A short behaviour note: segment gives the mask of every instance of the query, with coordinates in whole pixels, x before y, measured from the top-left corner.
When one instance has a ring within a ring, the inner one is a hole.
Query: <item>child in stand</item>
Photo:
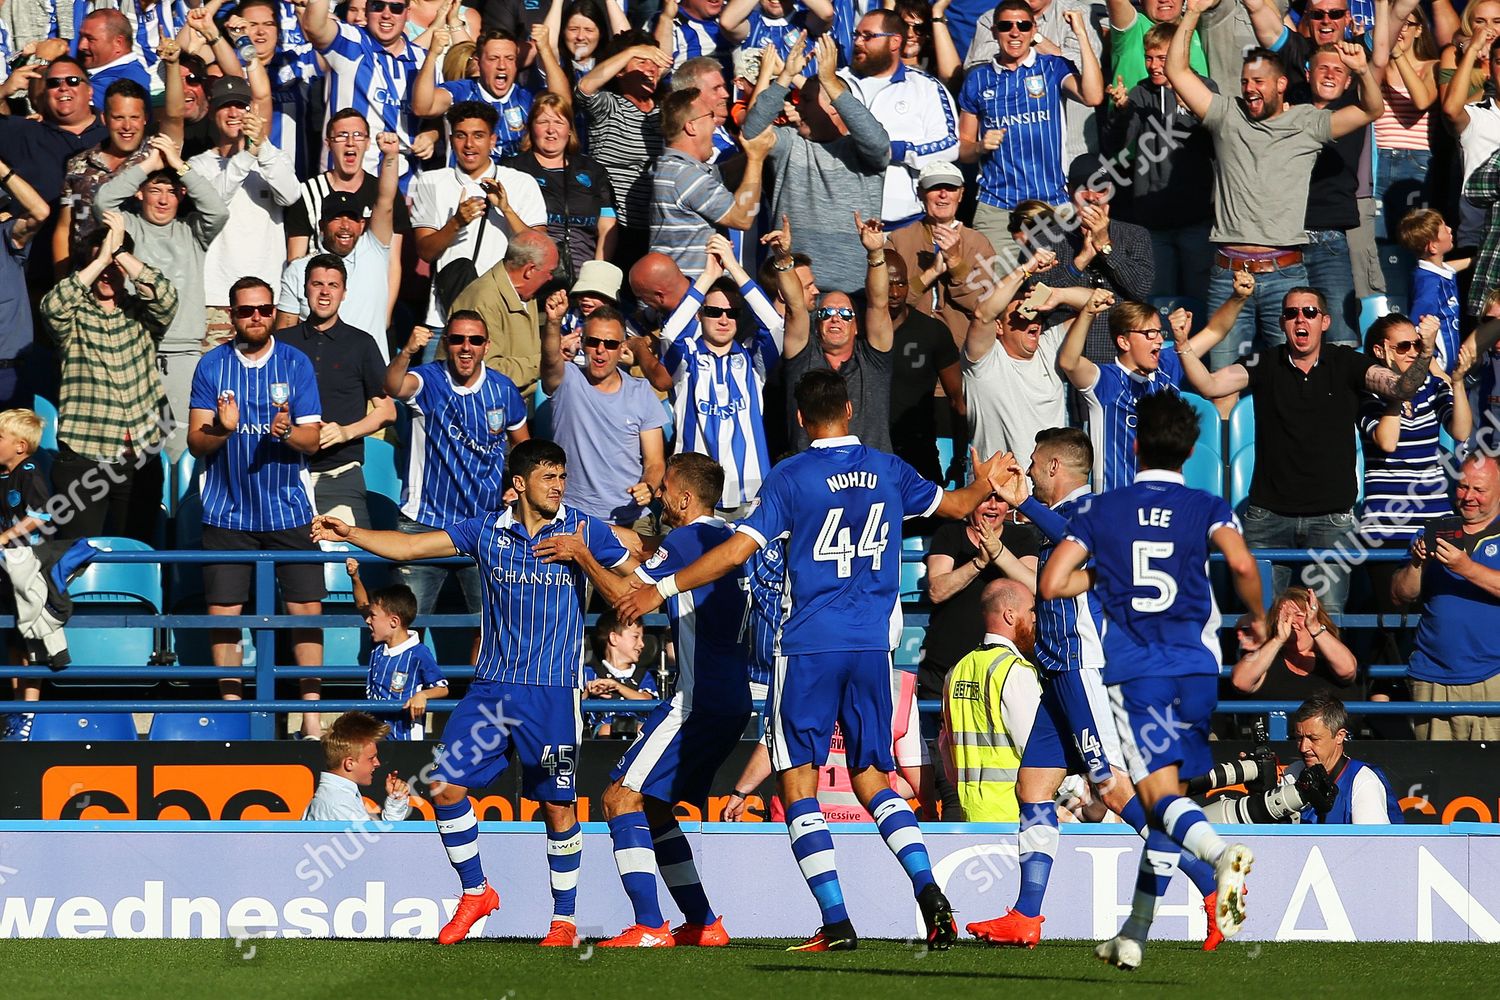
[[[394,701],[404,699],[401,714],[391,713],[391,740],[422,740],[425,733],[420,721],[425,714],[427,701],[431,696],[444,697],[448,692],[447,682],[438,667],[433,653],[410,628],[417,612],[416,598],[410,588],[402,584],[384,587],[369,595],[361,580],[357,560],[347,559],[346,566],[353,585],[355,604],[369,626],[373,645],[367,678],[367,698]]]
[[[1400,222],[1398,233],[1401,244],[1419,259],[1411,280],[1411,300],[1407,315],[1416,319],[1426,315],[1437,317],[1440,322],[1440,331],[1435,345],[1434,358],[1447,373],[1452,373],[1458,361],[1461,308],[1457,273],[1470,266],[1470,259],[1445,261],[1444,256],[1454,248],[1454,232],[1438,211],[1421,207],[1407,213]]]

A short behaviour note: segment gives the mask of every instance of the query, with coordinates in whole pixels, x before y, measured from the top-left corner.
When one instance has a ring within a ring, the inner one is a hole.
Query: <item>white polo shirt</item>
[[[360,237],[349,254],[342,259],[347,270],[346,293],[339,311],[340,320],[372,335],[384,363],[389,363],[387,339],[387,306],[389,299],[389,270],[390,248],[384,245],[367,229]],[[310,253],[287,264],[282,276],[278,310],[306,319],[309,314],[305,285],[308,264],[318,253]]]
[[[961,353],[961,371],[973,445],[983,455],[1011,451],[1024,469],[1029,463],[1038,430],[1067,425],[1065,382],[1056,369],[1056,360],[1068,325],[1063,322],[1042,333],[1037,351],[1030,360],[1022,361],[1010,356],[998,340],[986,356],[975,363]]]
[[[532,227],[544,224],[547,218],[546,206],[539,187],[533,177],[514,169],[493,164],[478,178],[472,178],[453,167],[420,173],[411,186],[411,221],[414,228],[443,229],[464,199],[485,196],[479,180],[486,177],[497,180],[504,188],[511,207],[524,223]],[[434,278],[450,261],[474,258],[476,274],[482,275],[501,260],[508,246],[510,230],[501,212],[490,206],[483,216],[463,227],[454,241],[432,266]],[[444,326],[445,318],[439,309],[435,280],[429,295],[429,308],[425,323],[435,329]]]
[[[357,785],[351,780],[329,771],[320,773],[318,786],[303,815],[302,820],[348,822],[365,822],[377,818],[370,814]],[[388,822],[398,822],[406,819],[411,809],[409,796],[387,796],[379,818]]]

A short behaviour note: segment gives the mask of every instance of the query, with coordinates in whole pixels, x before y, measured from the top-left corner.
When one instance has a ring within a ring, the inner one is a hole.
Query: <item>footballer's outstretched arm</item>
[[[1216,529],[1210,536],[1212,542],[1225,557],[1235,591],[1247,609],[1248,624],[1252,629],[1260,643],[1264,644],[1267,638],[1264,616],[1264,605],[1259,567],[1240,531],[1235,526],[1226,524]]]
[[[997,493],[1017,475],[1019,467],[1011,453],[997,453],[981,463],[977,450],[970,448],[971,458],[975,471],[974,480],[962,489],[945,491],[933,516],[951,519],[962,519],[970,514],[993,493]]]
[[[662,579],[653,587],[636,588],[613,603],[623,623],[629,624],[656,609],[667,597],[704,586],[721,578],[744,564],[759,547],[758,541],[743,531],[737,531],[734,536],[712,549],[680,571]]]
[[[1058,544],[1042,571],[1038,581],[1038,595],[1045,600],[1074,597],[1087,591],[1092,584],[1091,573],[1083,568],[1088,556],[1088,550],[1075,539],[1067,538]]]
[[[408,534],[398,531],[366,529],[352,526],[335,517],[320,515],[313,520],[312,537],[314,541],[339,541],[348,542],[373,554],[395,561],[407,561],[448,557],[460,555],[446,531],[438,530],[416,534]]]

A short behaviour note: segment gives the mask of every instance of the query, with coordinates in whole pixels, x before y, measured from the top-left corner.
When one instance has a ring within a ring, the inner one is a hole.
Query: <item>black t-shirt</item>
[[[212,126],[212,112],[196,122],[186,121],[183,127],[184,139],[182,147],[181,156],[184,161],[210,149],[214,146]]]
[[[572,155],[566,168],[550,169],[539,163],[532,151],[526,151],[504,161],[502,165],[518,170],[536,179],[546,205],[548,234],[560,250],[558,276],[570,282],[585,261],[593,259],[597,246],[598,220],[601,210],[615,210],[614,193],[608,175],[598,163],[583,155]],[[571,259],[572,272],[564,265]]]
[[[1263,352],[1245,364],[1250,377],[1247,391],[1254,396],[1255,436],[1255,466],[1248,498],[1251,504],[1282,515],[1309,516],[1350,511],[1356,499],[1356,423],[1365,388],[1366,372],[1379,362],[1348,346],[1323,344],[1317,363],[1305,374],[1292,364],[1287,345]]]
[[[992,564],[987,566],[963,589],[932,609],[924,643],[923,667],[947,670],[976,648],[984,637],[984,628],[980,602],[985,585],[1005,575]],[[969,540],[966,520],[944,522],[932,536],[929,555],[948,555],[956,568],[979,555],[979,549]],[[1030,524],[1006,523],[1001,537],[1005,547],[1018,557],[1037,556],[1039,547],[1039,532]]]
[[[326,172],[302,184],[302,198],[286,210],[284,220],[285,232],[288,237],[316,237],[323,199],[332,191]],[[354,195],[355,201],[364,208],[367,214],[372,210],[378,197],[379,178],[365,171],[361,187]],[[396,234],[409,234],[412,228],[406,200],[398,194],[393,207],[393,229]],[[311,252],[319,252],[315,244]]]
[[[542,0],[464,0],[463,6],[477,10],[481,16],[481,30],[485,32],[504,29],[520,42],[530,38],[530,26],[544,22],[550,5]]]
[[[368,400],[386,396],[384,385],[385,367],[373,338],[366,332],[339,321],[326,331],[319,331],[304,321],[277,333],[278,338],[306,354],[313,363],[321,404],[321,418],[326,423],[351,424],[364,418],[368,410]],[[308,459],[309,471],[321,472],[364,459],[364,444],[362,438],[321,450]]]
[[[1358,228],[1360,221],[1357,203],[1360,164],[1364,155],[1367,130],[1360,129],[1324,145],[1316,159],[1310,176],[1305,224],[1308,230],[1346,230]],[[1333,111],[1358,103],[1352,87],[1350,91],[1329,105],[1327,110]]]
[[[958,352],[947,325],[911,308],[903,324],[895,330],[892,360],[890,413],[890,434],[893,452],[913,466],[925,477],[940,482],[942,478],[935,441],[937,433],[934,405],[934,393],[940,371],[959,362]]]
[[[34,461],[28,459],[9,471],[0,468],[0,531],[9,530],[26,518],[29,511],[44,511],[51,492],[46,476]],[[20,546],[28,544],[26,539],[18,539],[10,544]]]

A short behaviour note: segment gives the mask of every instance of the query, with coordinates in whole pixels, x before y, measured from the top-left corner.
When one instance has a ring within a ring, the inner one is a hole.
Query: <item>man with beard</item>
[[[1028,659],[1035,652],[1036,620],[1033,595],[1025,585],[1003,577],[987,585],[980,599],[985,629],[983,644],[957,663],[947,676],[943,699],[943,724],[939,742],[949,779],[957,788],[965,822],[1014,822],[1019,818],[1015,776],[1042,696],[1037,669]]]
[[[954,160],[959,156],[959,137],[952,95],[937,79],[918,69],[903,65],[900,56],[907,31],[905,22],[894,10],[874,10],[862,17],[853,35],[853,55],[849,65],[838,73],[858,99],[882,125],[890,137],[890,157],[885,176],[882,219],[891,230],[919,218],[924,210],[917,195],[917,177],[926,164]]]
[[[346,270],[349,307],[345,310],[344,323],[367,334],[374,342],[383,366],[389,359],[387,330],[394,301],[390,279],[395,203],[398,197],[400,164],[398,140],[394,133],[386,132],[377,139],[382,155],[378,194],[367,223],[363,204],[345,192],[332,192],[321,201],[321,249],[341,259]],[[283,273],[278,310],[278,329],[294,325],[310,313],[306,290],[310,256],[289,262]]]
[[[396,410],[385,389],[385,361],[366,332],[342,320],[340,312],[350,286],[346,257],[325,253],[309,258],[302,269],[308,317],[280,333],[282,341],[303,351],[312,361],[322,403],[322,418],[318,450],[308,461],[315,512],[334,515],[364,528],[371,525],[362,466],[365,448],[362,439],[395,422]]]
[[[412,442],[403,488],[399,532],[416,535],[440,531],[449,525],[498,508],[505,488],[504,469],[508,448],[529,439],[525,404],[511,379],[482,365],[489,337],[484,320],[475,312],[454,312],[444,336],[447,343],[446,359],[407,370],[432,338],[432,331],[419,325],[386,370],[385,389],[390,396],[406,402],[411,412]],[[432,612],[441,588],[453,570],[444,566],[402,565],[399,579],[413,589],[421,616]],[[458,573],[471,614],[480,610],[482,584],[475,567],[463,567]]]
[[[322,200],[337,191],[354,198],[363,208],[365,217],[372,212],[379,193],[379,178],[363,168],[371,137],[364,116],[359,112],[347,108],[332,114],[325,129],[325,140],[332,153],[329,168],[301,184],[301,199],[284,213],[288,260],[295,260],[311,252],[322,215]],[[394,234],[391,241],[392,288],[399,284],[400,276],[401,240],[411,232],[411,217],[405,198],[397,198],[394,207]]]
[[[1213,352],[1213,363],[1222,368],[1249,350],[1258,333],[1265,347],[1284,340],[1278,325],[1281,300],[1290,288],[1308,283],[1302,255],[1309,182],[1314,164],[1325,143],[1365,127],[1384,111],[1380,85],[1359,43],[1340,43],[1340,59],[1358,79],[1359,104],[1334,110],[1285,104],[1289,76],[1281,56],[1262,48],[1251,49],[1244,58],[1240,101],[1214,93],[1189,66],[1189,42],[1198,19],[1211,0],[1191,0],[1168,49],[1166,75],[1180,102],[1202,121],[1215,143],[1215,222],[1210,238],[1217,246],[1209,287],[1209,307],[1216,308],[1231,297],[1233,271],[1244,270],[1257,275],[1257,290],[1229,336]]]

